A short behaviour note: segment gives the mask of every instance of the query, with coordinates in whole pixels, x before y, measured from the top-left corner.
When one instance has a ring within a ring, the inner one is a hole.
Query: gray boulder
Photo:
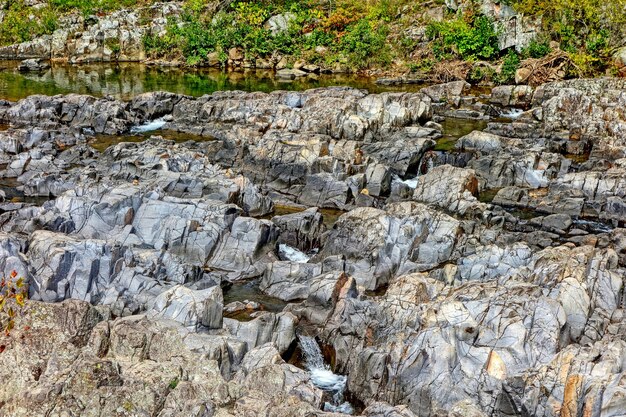
[[[478,181],[473,170],[458,168],[448,165],[442,165],[434,168],[424,175],[419,177],[413,195],[413,199],[419,202],[435,205],[453,212],[463,214],[468,212],[481,210],[480,205],[474,196],[478,191]]]
[[[261,312],[255,319],[247,322],[240,322],[226,317],[223,321],[224,329],[247,345],[247,349],[251,350],[266,343],[272,342],[281,354],[287,351],[287,350],[295,339],[295,332],[296,318],[290,313],[281,313],[277,314],[265,312]]]
[[[346,264],[345,272],[354,277],[358,283],[368,289],[374,289],[388,282],[392,277],[412,271],[431,268],[449,259],[452,254],[458,232],[459,222],[443,213],[432,210],[421,204],[410,202],[388,204],[385,211],[372,208],[359,208],[341,216],[326,238],[321,252],[313,259],[321,259],[333,255],[344,255]]]
[[[155,299],[151,308],[147,313],[149,317],[164,318],[171,319],[181,323],[186,327],[192,328],[196,328],[201,325],[210,329],[218,329],[222,328],[222,322],[223,298],[221,288],[217,286],[204,290],[192,290],[181,285],[177,285],[162,293]]]
[[[297,248],[303,252],[307,252],[314,248],[319,247],[321,236],[325,229],[322,215],[317,208],[311,208],[300,212],[273,217],[272,222],[280,228],[280,234],[278,242]]]
[[[18,67],[18,71],[23,72],[37,72],[46,70],[50,68],[50,64],[49,63],[37,58],[38,59],[28,59],[21,61]]]

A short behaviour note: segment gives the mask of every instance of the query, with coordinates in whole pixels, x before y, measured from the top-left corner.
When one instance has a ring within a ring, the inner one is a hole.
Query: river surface
[[[352,75],[333,74],[302,77],[292,81],[279,80],[274,76],[274,72],[269,70],[253,70],[238,72],[227,72],[216,69],[201,69],[155,66],[135,63],[68,65],[70,64],[55,64],[49,69],[42,72],[20,73],[17,69],[18,61],[0,61],[0,99],[15,101],[34,94],[52,95],[73,93],[97,96],[109,96],[119,99],[127,100],[143,92],[166,91],[193,96],[199,96],[225,90],[259,91],[268,92],[278,90],[304,90],[312,88],[334,86],[347,86],[364,89],[374,93],[386,91],[417,91],[425,85],[381,86],[375,83],[375,78]]]

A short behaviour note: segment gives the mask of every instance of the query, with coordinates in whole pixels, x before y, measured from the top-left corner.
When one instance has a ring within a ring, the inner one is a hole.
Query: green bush
[[[305,49],[313,49],[318,46],[330,47],[334,45],[336,41],[336,36],[328,32],[318,28],[316,28],[306,36],[303,37],[303,45]]]
[[[225,11],[209,17],[200,9],[188,1],[182,24],[175,22],[168,23],[166,35],[160,39],[151,35],[146,36],[143,41],[147,52],[152,56],[165,56],[177,49],[190,65],[202,64],[210,52],[219,52],[222,63],[227,60],[227,51],[234,47],[241,47],[248,58],[271,56],[274,52],[292,56],[304,55],[312,61],[329,60],[336,62],[345,59],[356,68],[363,68],[371,63],[388,64],[391,56],[384,51],[388,32],[387,26],[379,21],[375,23],[365,17],[350,23],[340,32],[330,28],[320,16],[319,11],[299,9],[294,2],[289,9],[297,15],[286,31],[274,35],[263,26],[270,13],[259,3],[234,3],[231,11]],[[317,46],[324,46],[328,52],[325,57],[318,56],[314,51]]]
[[[609,45],[609,35],[607,31],[602,28],[600,31],[589,34],[587,37],[585,44],[586,51],[591,55],[598,58],[606,56],[610,54]]]
[[[514,82],[515,78],[515,74],[520,65],[520,58],[518,54],[514,51],[510,50],[504,59],[502,65],[501,71],[496,78],[496,81],[500,84],[506,84]]]
[[[548,42],[544,41],[532,40],[527,47],[522,50],[522,56],[525,58],[542,58],[550,53],[551,49]]]
[[[143,43],[145,50],[148,55],[152,57],[165,56],[171,53],[175,50],[177,45],[172,37],[168,36],[159,36],[151,34],[148,34],[143,37]]]
[[[104,12],[116,10],[124,8],[137,7],[139,1],[133,0],[49,0],[49,5],[54,9],[61,12],[70,12],[78,10],[85,15],[89,15],[98,12]]]
[[[375,2],[369,11],[368,18],[372,20],[380,20],[388,23],[392,21],[395,16],[397,12],[396,8],[392,1],[393,0],[380,0]]]
[[[603,58],[606,62],[612,48],[623,46],[623,40],[626,35],[626,0],[509,0],[512,6],[517,10],[527,14],[539,15],[543,17],[544,30],[552,39],[559,42],[561,49],[580,58],[584,55],[588,55],[594,58]],[[581,58],[581,62],[590,60]]]
[[[461,19],[439,22],[432,22],[428,25],[426,33],[427,37],[433,40],[433,48],[437,58],[445,58],[456,55],[465,60],[490,59],[496,57],[499,51],[498,44],[498,35],[491,20],[485,16],[477,16],[470,23]]]
[[[4,18],[0,27],[0,44],[4,45],[28,41],[39,36],[52,33],[57,27],[57,17],[53,10],[48,7],[44,7],[37,9],[33,9],[25,6],[23,0],[10,2],[5,12]]]
[[[474,66],[470,71],[468,75],[467,80],[473,83],[477,84],[484,81],[489,81],[493,80],[495,75],[495,71],[491,67],[487,66]]]
[[[356,23],[348,27],[346,33],[341,39],[339,47],[341,52],[346,54],[351,64],[360,68],[364,68],[374,61],[383,64],[388,64],[390,59],[388,54],[384,52],[386,39],[388,32],[387,26],[382,25],[376,28],[368,19],[361,19]]]

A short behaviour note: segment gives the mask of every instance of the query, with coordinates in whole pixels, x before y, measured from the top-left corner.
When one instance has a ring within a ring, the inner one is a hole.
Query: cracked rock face
[[[626,409],[626,305],[625,154],[621,107],[626,87],[618,80],[576,80],[537,87],[497,87],[485,103],[469,94],[463,82],[431,87],[422,92],[370,94],[347,87],[271,93],[219,92],[199,99],[168,93],[145,93],[127,102],[76,95],[38,96],[0,105],[0,119],[10,127],[0,133],[0,268],[6,277],[14,270],[29,284],[29,298],[10,335],[0,334],[0,416],[340,416],[346,401],[357,415],[389,417],[438,416],[620,416]],[[301,337],[319,343],[319,368],[310,368]],[[526,110],[514,120],[502,122],[513,106]],[[449,116],[487,119],[486,123],[441,119]],[[323,379],[342,383],[332,389],[319,381]],[[156,125],[158,132],[135,134]]]

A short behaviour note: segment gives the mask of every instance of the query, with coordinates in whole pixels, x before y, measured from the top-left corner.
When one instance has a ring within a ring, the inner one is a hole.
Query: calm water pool
[[[81,65],[53,64],[51,69],[38,73],[21,73],[16,70],[17,61],[0,61],[0,99],[15,101],[33,94],[55,95],[72,93],[87,94],[98,96],[110,96],[120,99],[129,99],[138,94],[153,91],[166,91],[194,96],[199,96],[222,90],[262,91],[267,92],[278,90],[303,90],[311,88],[341,85],[366,89],[371,92],[394,91],[416,91],[424,86],[417,85],[395,86],[376,86],[374,78],[337,74],[306,77],[291,81],[282,81],[275,78],[272,71],[253,70],[242,72],[225,72],[218,69],[202,69],[148,66],[140,63],[97,64]]]

